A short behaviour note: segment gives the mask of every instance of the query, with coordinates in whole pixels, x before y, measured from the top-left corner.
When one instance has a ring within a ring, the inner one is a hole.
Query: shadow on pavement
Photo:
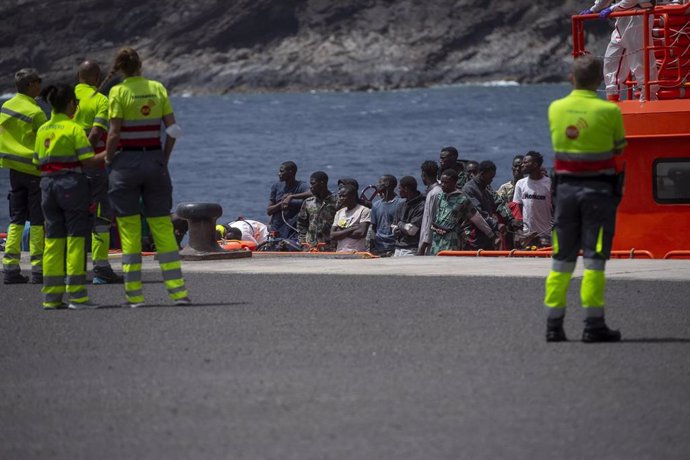
[[[620,343],[690,343],[690,338],[681,338],[670,337],[666,338],[633,338],[629,339],[623,338]]]
[[[157,304],[147,304],[143,306],[135,308],[133,309],[161,308],[191,308],[191,309],[203,307],[233,306],[250,305],[250,302],[219,302],[213,303],[205,302],[203,303],[194,303],[190,305]],[[114,305],[102,304],[98,308],[87,311],[114,309],[132,309],[132,308],[121,305]]]

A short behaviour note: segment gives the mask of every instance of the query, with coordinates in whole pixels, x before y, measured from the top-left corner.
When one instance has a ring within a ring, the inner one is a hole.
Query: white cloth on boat
[[[250,220],[240,220],[228,223],[226,226],[236,228],[242,232],[242,236],[241,240],[246,241],[252,241],[258,244],[260,244],[267,240],[269,232],[267,225],[255,220]]]

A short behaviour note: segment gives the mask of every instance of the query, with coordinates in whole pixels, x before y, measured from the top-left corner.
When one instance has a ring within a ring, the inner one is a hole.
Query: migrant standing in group
[[[267,207],[267,213],[270,218],[269,225],[270,231],[275,231],[278,237],[295,241],[298,241],[297,216],[303,203],[303,199],[292,199],[293,195],[305,196],[309,189],[305,183],[296,179],[297,169],[297,164],[291,161],[286,161],[280,165],[278,173],[279,181],[273,184],[271,189],[269,203]]]
[[[120,236],[123,254],[122,262],[125,286],[126,306],[137,307],[144,305],[141,275],[142,226],[141,217],[143,213],[154,240],[165,285],[171,299],[178,305],[191,304],[182,274],[178,247],[171,219],[172,197],[172,185],[168,168],[168,163],[177,137],[181,136],[181,128],[175,123],[175,117],[164,86],[160,83],[141,76],[141,59],[133,48],[123,48],[117,54],[111,71],[106,82],[117,72],[121,72],[125,78],[123,82],[113,87],[109,93],[109,128],[106,146],[106,163],[111,165],[109,180],[109,197],[115,213]],[[165,125],[165,144],[161,145],[161,122]]]
[[[403,204],[401,205],[395,218],[393,228],[396,239],[394,256],[398,257],[405,256],[413,256],[417,255],[420,238],[420,231],[422,224],[424,214],[425,196],[418,191],[416,178],[410,176],[403,176],[400,181],[399,190],[400,198],[404,200]]]
[[[397,183],[397,179],[391,175],[385,175],[380,177],[376,186],[378,195],[380,199],[372,203],[371,212],[371,223],[374,235],[373,241],[371,247],[371,252],[376,255],[384,257],[392,256],[395,250],[396,244],[396,237],[391,226],[398,214],[400,208],[405,201],[396,195],[395,190]]]
[[[503,235],[507,234],[508,226],[512,228],[521,227],[521,223],[516,222],[512,214],[505,203],[490,186],[496,174],[496,166],[492,161],[486,160],[479,163],[478,173],[469,180],[463,188],[463,192],[471,199],[473,204],[493,230],[497,230]],[[481,249],[488,250],[497,249],[495,239],[487,236],[475,226],[470,225],[468,244],[472,250]]]
[[[513,215],[518,219],[522,219],[522,215],[515,211],[513,200],[515,192],[516,183],[523,178],[522,165],[524,155],[518,154],[513,157],[511,169],[512,176],[511,180],[503,184],[496,190],[496,194],[508,207]],[[505,249],[511,250],[515,249],[516,243],[515,232],[507,232],[504,236]]]
[[[525,176],[522,171],[522,164],[524,156],[520,154],[513,157],[511,170],[512,176],[511,180],[501,185],[495,192],[507,203],[510,203],[513,199],[516,183]]]
[[[435,255],[444,250],[463,250],[463,242],[462,222],[471,222],[489,238],[497,239],[497,235],[487,223],[474,206],[470,198],[462,191],[457,189],[457,182],[458,178],[457,171],[453,169],[448,169],[441,174],[440,185],[442,192],[436,195],[432,208],[433,218],[431,226],[432,237],[430,254]]]
[[[98,306],[90,302],[85,286],[86,276],[85,264],[86,258],[86,241],[90,228],[89,208],[90,204],[89,182],[84,172],[84,168],[96,168],[103,164],[105,151],[96,155],[82,127],[71,119],[76,110],[78,103],[73,87],[62,83],[47,93],[47,98],[53,109],[52,117],[38,130],[36,137],[34,162],[41,171],[42,210],[45,217],[45,248],[43,274],[43,308],[50,310],[68,307],[72,309],[94,308]],[[63,303],[63,297],[67,292],[68,304]]]
[[[475,160],[467,160],[465,167],[466,181],[461,188],[466,184],[466,182],[471,180],[477,176],[479,172],[479,163]]]
[[[469,179],[469,178],[465,171],[465,167],[459,159],[459,151],[454,146],[448,146],[441,149],[439,156],[439,166],[437,179],[440,180],[440,176],[442,172],[448,169],[454,169],[458,174],[457,186],[460,190]]]
[[[42,265],[44,246],[44,219],[41,207],[40,172],[33,162],[36,132],[46,121],[46,116],[35,100],[41,92],[42,80],[35,69],[26,68],[18,71],[15,75],[16,95],[4,103],[0,109],[0,168],[9,168],[9,206],[10,220],[3,259],[4,284],[28,283],[29,278],[21,274],[20,262],[21,250],[21,241],[26,221],[30,221],[30,236],[29,245],[31,268],[31,283],[42,284]]]
[[[331,230],[331,239],[337,242],[336,252],[362,252],[366,250],[366,237],[371,220],[370,215],[370,210],[364,206],[358,203],[357,190],[353,185],[347,184],[341,187],[338,192],[338,205],[342,207],[336,212]]]
[[[316,248],[326,251],[335,251],[335,243],[331,241],[330,233],[337,207],[337,198],[328,188],[328,175],[322,171],[316,171],[310,177],[310,189],[312,196],[304,200],[299,213],[297,221],[299,233],[299,242],[307,250]]]
[[[121,283],[124,279],[114,272],[108,260],[108,254],[110,246],[110,232],[112,224],[112,211],[108,195],[108,181],[107,172],[104,164],[100,163],[96,167],[84,169],[89,181],[94,215],[91,236],[91,253],[94,275],[93,284]],[[73,119],[84,130],[96,154],[105,151],[105,141],[108,128],[108,98],[98,91],[101,75],[100,67],[94,61],[86,60],[79,66],[78,75],[79,82],[74,89],[79,104]]]
[[[437,163],[431,160],[427,160],[422,163],[421,168],[421,178],[425,186],[425,198],[423,212],[423,217],[420,230],[419,240],[418,255],[422,256],[426,255],[431,245],[431,225],[433,218],[433,206],[436,195],[441,192],[441,188],[437,178],[439,168]]]
[[[518,181],[515,187],[514,201],[520,208],[522,217],[524,234],[533,238],[536,246],[541,247],[551,246],[551,236],[553,225],[553,213],[551,183],[550,177],[542,173],[543,156],[538,152],[530,151],[525,156],[523,162],[523,171],[527,176]]]
[[[563,326],[568,289],[580,250],[583,251],[584,270],[580,292],[581,303],[586,313],[585,325],[582,337],[583,342],[607,342],[620,340],[621,332],[608,329],[604,318],[605,266],[610,254],[614,233],[617,207],[622,196],[622,174],[618,172],[614,157],[621,153],[626,144],[621,111],[617,105],[600,99],[596,93],[602,79],[602,62],[588,54],[574,60],[572,75],[574,89],[567,97],[554,101],[549,107],[548,116],[555,159],[555,206],[552,268],[546,280],[544,303],[547,311],[547,324],[546,341],[551,342],[567,341]]]

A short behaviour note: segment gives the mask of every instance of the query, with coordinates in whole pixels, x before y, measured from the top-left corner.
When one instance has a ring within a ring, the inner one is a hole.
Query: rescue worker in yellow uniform
[[[27,68],[18,71],[15,75],[17,94],[5,102],[0,109],[0,167],[9,169],[10,192],[9,196],[10,220],[3,259],[4,284],[28,283],[29,278],[21,274],[20,263],[22,233],[27,219],[30,223],[30,241],[31,283],[42,284],[42,262],[44,246],[44,220],[41,207],[40,172],[32,162],[34,150],[36,132],[46,120],[46,116],[35,100],[41,92],[41,79],[35,69]]]
[[[106,163],[111,165],[109,180],[109,196],[115,212],[122,246],[123,256],[122,262],[125,286],[126,306],[137,307],[144,305],[141,276],[141,263],[142,233],[141,212],[144,215],[153,237],[165,285],[169,295],[176,305],[186,305],[191,304],[182,274],[180,257],[170,215],[172,204],[172,185],[167,166],[176,138],[181,135],[181,130],[177,124],[165,88],[158,82],[141,77],[141,61],[136,51],[130,48],[123,48],[117,54],[107,81],[117,72],[121,72],[125,78],[123,82],[113,87],[109,93],[109,130],[106,145]],[[165,145],[161,144],[161,123],[166,126]]]
[[[108,253],[110,245],[110,235],[112,212],[108,195],[108,179],[105,166],[101,165],[95,168],[87,168],[85,172],[89,180],[92,197],[92,203],[94,215],[91,237],[91,250],[94,276],[93,284],[121,283],[124,279],[114,272],[108,260]],[[108,118],[108,98],[99,92],[97,86],[100,82],[101,74],[99,65],[92,61],[86,60],[80,65],[78,73],[79,82],[75,88],[75,94],[79,102],[78,108],[73,120],[83,128],[96,154],[105,151],[105,140],[107,132]]]
[[[622,192],[623,175],[617,171],[614,157],[621,153],[626,144],[621,111],[616,104],[600,99],[595,92],[602,82],[602,61],[586,54],[573,62],[572,77],[574,89],[567,97],[554,101],[549,108],[548,115],[555,159],[555,203],[552,268],[546,281],[544,302],[548,313],[546,339],[549,343],[567,340],[563,327],[568,288],[580,249],[583,253],[584,272],[580,290],[581,303],[586,313],[582,342],[612,342],[621,340],[620,331],[608,329],[604,319],[605,265],[609,258],[614,234],[616,211]]]
[[[96,304],[90,302],[85,286],[86,241],[90,228],[90,200],[89,183],[83,169],[96,167],[104,161],[105,152],[95,155],[82,127],[70,119],[75,113],[78,103],[72,85],[61,84],[48,91],[47,98],[53,109],[52,117],[38,131],[36,136],[34,162],[41,171],[42,210],[45,216],[45,242],[43,292],[43,308],[49,310],[67,307],[73,309],[96,308]],[[68,304],[63,303],[63,296],[66,291]]]

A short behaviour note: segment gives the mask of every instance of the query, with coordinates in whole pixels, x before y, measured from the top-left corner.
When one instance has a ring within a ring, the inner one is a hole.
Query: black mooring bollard
[[[222,214],[222,207],[216,203],[181,203],[177,207],[175,212],[178,216],[187,220],[189,224],[189,244],[180,251],[180,255],[183,260],[205,260],[250,257],[252,252],[243,250],[235,250],[231,251],[221,248],[217,243],[215,239],[215,231],[216,221]]]

